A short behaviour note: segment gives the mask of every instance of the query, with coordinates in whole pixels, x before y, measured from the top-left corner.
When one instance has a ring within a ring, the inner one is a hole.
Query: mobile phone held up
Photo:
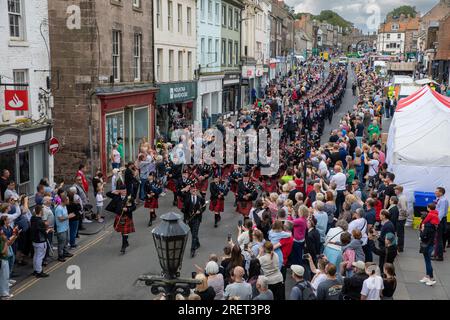
[[[227,241],[229,241],[227,242],[231,241],[232,235],[231,233],[228,233]]]
[[[195,280],[195,278],[197,274],[197,272],[192,272],[191,276],[193,280],[194,278]]]

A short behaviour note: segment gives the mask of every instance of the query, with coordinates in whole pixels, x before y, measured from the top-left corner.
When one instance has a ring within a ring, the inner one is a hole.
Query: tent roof
[[[407,98],[400,100],[390,128],[388,139],[388,164],[394,164],[425,166],[450,166],[450,99],[445,97],[425,86]]]

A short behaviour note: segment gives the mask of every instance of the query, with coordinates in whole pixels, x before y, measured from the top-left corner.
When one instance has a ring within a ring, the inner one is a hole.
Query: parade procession
[[[0,300],[244,300],[267,301],[300,300],[449,300],[450,211],[447,192],[450,188],[450,149],[449,28],[450,1],[439,0],[427,5],[411,0],[412,6],[382,8],[383,18],[377,26],[354,24],[346,10],[351,4],[314,14],[302,11],[314,6],[306,1],[249,0],[209,0],[71,1],[53,0],[37,1],[0,0],[0,38],[6,63],[0,62]],[[213,317],[214,309],[190,310],[187,303],[177,314]],[[439,44],[430,56],[430,38]],[[255,313],[269,315],[267,309],[255,307]]]

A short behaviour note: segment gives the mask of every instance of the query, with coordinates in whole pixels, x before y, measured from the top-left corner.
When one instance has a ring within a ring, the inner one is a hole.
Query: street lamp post
[[[161,275],[141,275],[138,280],[144,282],[146,286],[150,286],[152,294],[165,293],[168,300],[174,300],[177,293],[188,295],[191,289],[195,288],[195,285],[200,283],[199,280],[179,278],[184,253],[188,236],[190,230],[188,226],[181,221],[181,215],[171,212],[161,216],[162,222],[156,228],[152,230],[152,234],[162,271]]]

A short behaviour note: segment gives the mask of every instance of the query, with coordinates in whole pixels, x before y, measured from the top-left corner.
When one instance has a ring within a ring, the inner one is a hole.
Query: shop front
[[[241,88],[242,106],[246,107],[253,103],[252,102],[252,91],[255,87],[255,79],[256,69],[255,65],[245,65],[242,67],[242,71],[241,75],[243,80],[241,84]]]
[[[193,123],[194,119],[194,107],[197,94],[197,83],[194,81],[188,81],[184,82],[181,82],[158,84],[159,91],[157,95],[156,122],[156,134],[169,139],[173,130],[184,127]]]
[[[0,170],[6,169],[10,171],[10,178],[16,181],[18,194],[28,194],[33,204],[36,187],[42,178],[48,177],[49,181],[53,181],[53,159],[49,152],[49,141],[51,138],[52,129],[51,125],[40,125],[29,128],[8,127],[4,129],[0,129]]]
[[[222,114],[223,111],[222,104],[223,84],[224,74],[218,75],[200,76],[198,86],[197,107],[194,114],[194,121],[201,121],[201,117],[202,111],[206,108],[210,115],[212,124],[214,124],[217,118]]]
[[[258,98],[262,98],[264,97],[264,93],[263,89],[264,89],[263,85],[263,81],[264,69],[262,63],[261,65],[257,65],[255,71],[255,85],[256,93]]]
[[[155,142],[155,114],[156,96],[157,88],[152,88],[121,92],[97,92],[97,97],[100,99],[101,105],[101,166],[103,174],[108,174],[111,170],[111,162],[110,158],[113,145],[118,142],[118,138],[123,138],[123,143],[122,148],[123,152],[122,165],[128,162],[136,160],[139,153],[139,148],[142,142],[149,142],[152,146]]]
[[[225,117],[238,111],[239,111],[240,99],[240,88],[241,76],[240,72],[236,72],[232,73],[226,73],[224,76],[223,82],[222,105],[223,111],[222,113]]]

